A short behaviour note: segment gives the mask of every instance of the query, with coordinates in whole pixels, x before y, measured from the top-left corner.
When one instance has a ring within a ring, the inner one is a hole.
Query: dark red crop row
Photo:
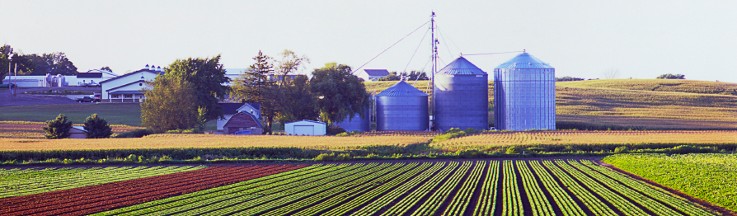
[[[50,192],[38,194],[0,199],[0,215],[84,215],[123,207],[207,189],[296,169],[304,167],[304,165],[264,165],[262,166],[215,166],[198,170],[137,179],[92,186]]]

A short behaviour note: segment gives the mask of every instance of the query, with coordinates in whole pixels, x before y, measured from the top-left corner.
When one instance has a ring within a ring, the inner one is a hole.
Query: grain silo
[[[350,132],[356,131],[361,132],[365,132],[370,131],[370,108],[367,106],[364,111],[362,116],[361,113],[357,113],[351,118],[347,118],[342,121],[335,123],[335,125],[344,129],[345,131]]]
[[[523,53],[500,65],[494,71],[494,105],[495,127],[500,130],[522,131],[527,130],[555,130],[555,122],[556,117],[555,112],[555,69],[547,64],[527,53]]]
[[[458,128],[463,129],[472,128],[480,130],[488,129],[488,75],[486,73],[463,57],[459,57],[436,73],[435,80],[434,94],[436,94],[434,105],[435,105],[435,122],[436,128],[442,131],[446,131],[451,128]]]
[[[376,110],[377,130],[382,131],[419,131],[426,130],[428,126],[428,95],[412,86],[404,81],[399,82],[376,95]]]

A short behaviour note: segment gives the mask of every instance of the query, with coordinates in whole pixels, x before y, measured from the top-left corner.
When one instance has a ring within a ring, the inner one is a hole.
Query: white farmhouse
[[[285,132],[289,135],[298,135],[317,136],[326,135],[326,123],[317,121],[309,120],[300,120],[302,121],[290,122],[285,124]]]
[[[381,78],[385,77],[389,75],[389,71],[386,69],[364,69],[359,71],[356,74],[354,74],[365,81],[377,81]]]
[[[162,69],[147,65],[143,69],[119,76],[100,82],[102,90],[101,101],[106,102],[142,102],[144,99],[144,91],[150,87],[146,83],[154,80],[159,75],[164,73]]]

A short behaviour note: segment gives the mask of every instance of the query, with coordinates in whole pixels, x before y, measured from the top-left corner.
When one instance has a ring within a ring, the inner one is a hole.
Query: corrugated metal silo
[[[370,108],[366,107],[364,112],[364,116],[360,116],[362,115],[360,113],[356,113],[353,117],[354,118],[347,118],[340,122],[336,123],[335,124],[348,132],[356,131],[361,132],[365,132],[370,131]]]
[[[382,131],[419,131],[426,130],[429,124],[428,113],[428,95],[403,81],[399,82],[376,95],[377,130]]]
[[[498,66],[494,71],[494,93],[495,127],[500,130],[524,131],[525,130],[555,130],[555,122],[556,117],[555,112],[555,69],[549,65],[525,52]]]
[[[480,130],[488,129],[488,75],[486,73],[463,57],[459,57],[436,73],[434,93],[436,94],[435,100],[436,128],[443,131],[446,131],[451,128],[458,128],[463,129],[472,128]]]

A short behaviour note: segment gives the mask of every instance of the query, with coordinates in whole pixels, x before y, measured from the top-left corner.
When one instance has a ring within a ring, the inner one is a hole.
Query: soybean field
[[[145,214],[164,215],[583,215],[716,215],[714,211],[658,187],[630,177],[588,160],[570,160],[550,159],[546,160],[463,160],[318,164],[223,186],[198,191],[98,213],[100,215],[141,215]]]

